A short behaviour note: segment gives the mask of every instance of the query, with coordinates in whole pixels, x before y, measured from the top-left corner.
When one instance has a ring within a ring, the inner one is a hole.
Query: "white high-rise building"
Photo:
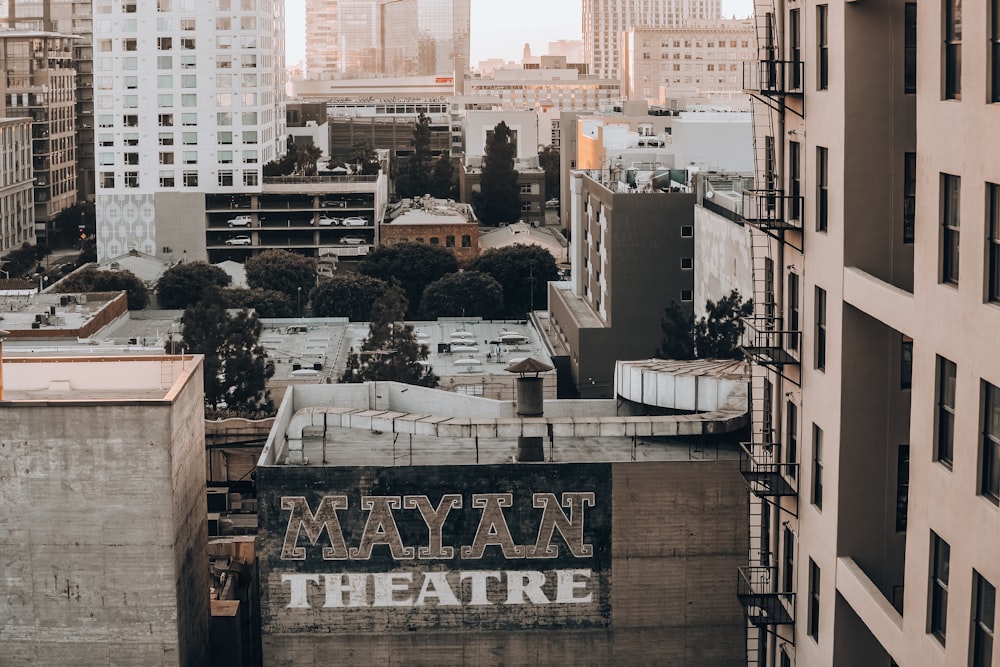
[[[157,0],[95,0],[93,21],[97,232],[98,259],[114,258],[133,249],[166,259],[206,259],[207,196],[259,194],[262,186],[262,165],[278,157],[285,149],[284,0]]]
[[[603,78],[618,78],[620,74],[622,35],[632,28],[677,28],[687,19],[719,19],[721,15],[721,0],[582,0],[583,35],[584,41],[584,57],[591,73]]]

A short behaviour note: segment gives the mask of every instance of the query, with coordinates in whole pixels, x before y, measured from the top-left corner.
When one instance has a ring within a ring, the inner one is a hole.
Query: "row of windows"
[[[685,40],[675,39],[671,42],[667,40],[661,41],[660,48],[680,48],[683,41],[683,47],[686,48],[703,48],[703,44],[705,48],[715,48],[716,44],[715,40],[708,40],[706,41],[685,39]],[[725,48],[728,40],[729,48],[736,49],[738,42],[740,48],[745,49],[749,48],[749,39],[733,40],[720,39],[718,43],[718,48]],[[643,47],[649,48],[652,43],[648,40],[643,40]]]
[[[940,174],[940,217],[941,235],[940,282],[958,286],[960,277],[961,201],[961,176],[946,174]],[[986,208],[984,236],[986,240],[987,272],[985,300],[995,303],[1000,303],[1000,185],[986,182],[985,187]]]
[[[471,235],[461,235],[461,248],[472,248]],[[456,247],[456,237],[453,235],[445,235],[445,247],[450,248]],[[428,238],[428,243],[435,246],[440,245],[440,237],[433,236]],[[410,239],[406,237],[401,237],[393,241],[393,243],[408,243]],[[425,243],[424,237],[416,237],[413,241],[421,244]]]
[[[106,189],[113,189],[120,186],[124,188],[140,188],[140,177],[138,172],[131,171],[123,172],[120,180],[114,172],[104,171],[99,174],[100,187]],[[158,175],[159,187],[176,187],[176,172],[168,170],[161,170]],[[195,188],[199,187],[199,173],[195,171],[182,171],[181,176],[182,187]],[[217,175],[217,186],[222,187],[234,187],[236,183],[234,171],[219,171]],[[242,176],[242,186],[259,186],[259,173],[255,171],[243,171]]]
[[[992,663],[995,622],[996,596],[996,588],[977,571],[972,569],[972,620],[970,632],[970,666],[975,667],[989,667]],[[950,545],[932,530],[931,535],[929,572],[929,599],[927,626],[928,631],[945,646],[948,630],[948,613],[950,570]]]

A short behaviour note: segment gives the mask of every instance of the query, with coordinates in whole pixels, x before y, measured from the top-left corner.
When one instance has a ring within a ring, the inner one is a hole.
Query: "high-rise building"
[[[26,118],[0,118],[0,164],[5,165],[0,171],[0,253],[19,247],[25,242],[32,242],[35,237],[33,202],[33,181],[31,143],[32,122]]]
[[[747,323],[746,351],[755,362],[752,398],[754,429],[742,467],[751,491],[751,549],[738,588],[749,628],[748,665],[998,665],[1000,654],[994,645],[1000,566],[1000,363],[993,334],[1000,329],[1000,75],[1000,4],[995,0],[946,0],[923,7],[904,0],[873,4],[777,1],[757,3],[758,61],[747,73],[746,86],[755,96],[757,187],[743,199],[743,217],[753,226],[754,316]]]
[[[605,78],[616,78],[620,77],[622,39],[625,33],[634,27],[677,28],[687,19],[719,19],[721,15],[721,0],[582,0],[584,56],[592,74]]]
[[[168,259],[206,259],[206,195],[243,195],[262,191],[262,166],[285,151],[284,0],[219,0],[214,3],[174,0],[147,2],[96,0],[94,10],[96,148],[98,175],[96,204],[99,259],[113,258],[134,249]]]
[[[366,77],[375,75],[396,76],[454,76],[456,71],[463,73],[469,68],[470,0],[309,0],[307,4],[306,69],[310,78]]]

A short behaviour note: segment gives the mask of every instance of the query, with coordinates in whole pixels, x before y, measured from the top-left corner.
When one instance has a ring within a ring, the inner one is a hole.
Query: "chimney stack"
[[[552,370],[552,367],[534,359],[528,358],[510,364],[504,369],[510,372],[520,373],[516,383],[516,415],[520,417],[543,417],[543,378],[538,377],[538,373]],[[520,462],[544,462],[544,446],[542,437],[530,437],[521,435],[518,439],[515,461]],[[526,376],[527,373],[534,373],[531,377]]]

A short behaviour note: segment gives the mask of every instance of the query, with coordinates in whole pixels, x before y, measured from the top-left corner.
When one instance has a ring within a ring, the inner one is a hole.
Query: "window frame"
[[[916,2],[905,2],[904,7],[904,75],[903,79],[904,85],[904,94],[915,94],[917,90],[917,59],[918,55],[917,36],[917,25],[918,11]]]
[[[977,570],[973,569],[972,602],[972,624],[970,642],[970,667],[991,667],[994,647],[996,608],[996,588],[984,577]]]
[[[1000,505],[1000,388],[986,381],[982,381],[982,404],[980,458],[980,476],[979,493],[995,505]]]
[[[936,357],[935,432],[935,439],[934,448],[935,460],[949,468],[953,466],[955,436],[954,431],[955,425],[957,374],[957,367],[955,363],[939,355]]]
[[[825,4],[816,5],[816,16],[817,20],[816,27],[817,55],[817,90],[828,90],[829,84],[829,5]]]
[[[961,211],[960,207],[961,193],[961,177],[956,175],[940,173],[940,213],[941,241],[940,282],[945,284],[958,285],[960,276],[960,235]]]
[[[808,576],[809,580],[807,620],[807,632],[810,637],[818,643],[819,639],[819,625],[821,590],[821,571],[819,567],[812,558],[809,558]]]
[[[946,646],[948,599],[948,587],[950,576],[950,545],[933,531],[931,531],[927,627],[927,632],[937,639],[942,646]]]
[[[827,340],[827,295],[826,290],[818,286],[815,286],[815,330],[814,353],[814,369],[821,371],[825,371],[826,364]]]
[[[992,303],[1000,303],[1000,184],[986,182],[986,207],[987,253],[986,264],[988,273],[986,278],[987,300]]]
[[[821,511],[823,502],[823,429],[813,422],[812,427],[812,473],[810,497],[811,504]]]
[[[942,72],[943,82],[942,99],[961,101],[962,75],[962,5],[961,0],[943,0],[942,9],[944,14],[942,25],[943,35]]]
[[[816,146],[816,216],[816,232],[828,232],[829,218],[829,152],[827,147]]]

